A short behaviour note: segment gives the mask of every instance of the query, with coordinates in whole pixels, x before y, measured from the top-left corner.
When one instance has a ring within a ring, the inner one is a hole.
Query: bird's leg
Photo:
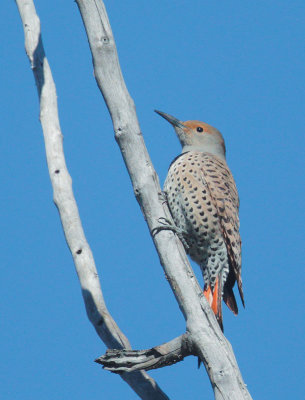
[[[184,237],[185,232],[168,219],[163,217],[162,217],[158,219],[158,223],[163,224],[152,229],[152,235],[154,236],[158,233],[163,230],[170,230],[176,234],[182,243],[185,249],[188,251],[189,247]],[[162,191],[158,193],[159,200],[163,203],[162,204],[166,203],[168,205],[167,193],[164,191]]]
[[[162,217],[158,219],[158,223],[162,224],[152,229],[151,233],[154,236],[158,233],[163,230],[170,230],[176,234],[182,243],[186,250],[188,250],[189,246],[186,241],[184,237],[185,233],[182,229],[176,226],[173,222],[166,218]]]
[[[168,202],[167,197],[167,193],[164,191],[160,191],[162,192],[158,192],[158,196],[159,200],[163,203],[162,204],[166,203],[167,204]]]

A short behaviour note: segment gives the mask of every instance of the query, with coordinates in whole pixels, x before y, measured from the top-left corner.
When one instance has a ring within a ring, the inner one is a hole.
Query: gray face
[[[183,152],[192,150],[197,151],[210,153],[215,155],[225,160],[225,146],[223,138],[220,132],[215,128],[206,123],[199,121],[194,120],[183,122],[172,116],[168,114],[159,111],[155,111],[165,119],[172,124],[179,139],[182,146],[182,150]]]

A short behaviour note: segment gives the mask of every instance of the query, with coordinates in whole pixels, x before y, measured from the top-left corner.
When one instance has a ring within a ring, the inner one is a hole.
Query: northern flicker
[[[233,177],[226,163],[226,153],[224,139],[219,131],[206,123],[194,120],[183,122],[172,116],[156,110],[157,113],[171,123],[174,128],[182,146],[182,153],[174,159],[169,168],[167,177],[164,186],[164,192],[166,196],[169,208],[178,232],[182,235],[186,250],[192,259],[200,266],[204,280],[204,294],[214,312],[220,326],[223,330],[222,317],[222,298],[234,315],[239,312],[233,291],[233,287],[236,280],[243,305],[244,301],[241,274],[241,241],[239,231],[239,197]]]

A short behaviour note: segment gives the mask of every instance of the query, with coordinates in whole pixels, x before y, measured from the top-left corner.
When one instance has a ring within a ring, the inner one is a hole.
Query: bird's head
[[[225,160],[225,153],[226,153],[224,140],[221,133],[217,129],[206,123],[196,120],[192,120],[183,122],[168,114],[156,110],[154,111],[172,124],[179,139],[182,146],[182,152],[191,151],[198,151],[211,153]]]

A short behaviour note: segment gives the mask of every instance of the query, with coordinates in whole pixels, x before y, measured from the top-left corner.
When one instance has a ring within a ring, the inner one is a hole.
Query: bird
[[[233,289],[236,281],[243,306],[245,306],[242,284],[241,271],[241,240],[239,230],[239,198],[235,182],[231,172],[226,162],[226,151],[224,139],[219,130],[204,122],[193,120],[183,122],[172,116],[163,112],[156,110],[154,111],[169,122],[174,128],[182,147],[182,152],[171,163],[168,171],[163,190],[174,224],[173,230],[181,237],[186,251],[189,255],[200,267],[204,280],[203,293],[212,309],[223,332],[222,300],[234,314],[238,315],[238,308]]]

